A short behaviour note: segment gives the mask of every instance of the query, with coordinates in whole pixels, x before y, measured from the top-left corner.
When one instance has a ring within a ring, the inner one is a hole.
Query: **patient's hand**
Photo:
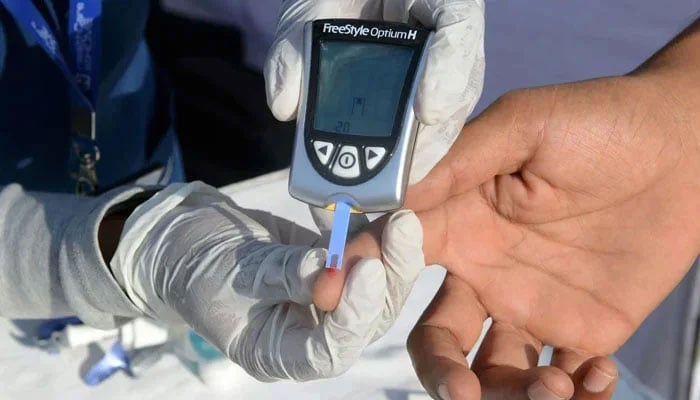
[[[422,184],[413,189],[409,206],[419,211],[426,237],[441,239],[425,250],[429,261],[445,265],[451,272],[436,299],[412,335],[409,345],[419,375],[428,389],[447,379],[453,399],[476,390],[469,385],[461,351],[469,351],[478,335],[481,321],[490,315],[495,322],[485,342],[484,352],[474,364],[482,384],[516,373],[505,367],[526,368],[534,366],[536,352],[543,343],[558,348],[553,364],[572,374],[585,359],[614,352],[685,275],[700,250],[700,152],[690,106],[660,90],[671,88],[642,76],[599,80],[516,92],[503,98],[465,128],[450,154]],[[572,387],[551,387],[561,397],[569,397]]]
[[[577,374],[576,385],[585,384],[594,392],[605,387],[583,377],[592,367],[613,379],[616,371],[609,360],[594,357],[613,353],[686,274],[700,248],[700,150],[696,114],[690,101],[679,102],[663,79],[639,76],[606,79],[520,91],[504,96],[465,128],[450,152],[424,181],[410,189],[406,206],[417,211],[423,225],[426,262],[444,265],[449,271],[445,282],[408,341],[417,372],[427,390],[435,395],[440,384],[446,384],[452,399],[478,398],[479,382],[463,360],[479,336],[483,321],[490,316],[495,321],[473,366],[487,398],[491,391],[508,398],[525,398],[523,388],[538,380],[561,398],[569,398],[575,390],[567,374]],[[335,298],[343,283],[324,276],[316,286],[317,303]],[[365,232],[350,244],[346,254],[367,253],[375,236]],[[537,354],[544,343],[556,348],[552,367],[536,369]],[[577,386],[577,399],[589,395]],[[601,398],[609,396],[613,386],[607,386]]]

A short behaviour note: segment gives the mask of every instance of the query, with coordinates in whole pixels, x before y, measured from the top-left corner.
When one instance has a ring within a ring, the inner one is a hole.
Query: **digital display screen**
[[[314,128],[321,131],[343,134],[382,137],[387,137],[391,135],[399,102],[406,80],[406,76],[413,53],[413,48],[404,46],[373,43],[338,41],[322,41],[320,45],[318,83],[315,110]]]

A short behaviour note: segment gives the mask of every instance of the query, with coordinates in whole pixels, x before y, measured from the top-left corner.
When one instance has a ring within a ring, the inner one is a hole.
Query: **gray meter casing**
[[[304,56],[304,68],[301,89],[295,141],[289,181],[289,193],[296,199],[315,206],[324,207],[337,201],[345,201],[361,212],[379,212],[400,208],[403,204],[418,123],[415,117],[413,107],[417,87],[422,74],[432,32],[405,24],[357,20],[332,19],[311,21],[305,25]],[[323,131],[314,128],[319,67],[319,45],[323,42],[359,42],[380,43],[411,48],[412,52],[390,134],[379,137]]]

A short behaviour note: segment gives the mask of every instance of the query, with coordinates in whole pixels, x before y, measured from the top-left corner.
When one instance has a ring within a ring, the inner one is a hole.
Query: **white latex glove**
[[[303,30],[305,22],[316,19],[337,18],[380,20],[399,22],[417,21],[426,27],[435,30],[424,74],[417,91],[415,113],[420,122],[410,174],[410,183],[416,183],[424,177],[449,149],[478,101],[482,91],[485,65],[484,52],[484,0],[287,0],[282,4],[275,38],[264,67],[268,105],[276,118],[282,120],[290,120],[296,118],[302,77]]]
[[[138,207],[126,221],[120,243],[111,264],[113,274],[135,305],[150,317],[175,323],[184,321],[257,379],[265,381],[290,378],[301,381],[335,376],[347,370],[358,358],[367,345],[386,332],[395,319],[424,264],[422,249],[422,229],[416,215],[406,210],[394,214],[385,228],[382,239],[382,260],[368,258],[360,260],[349,274],[339,306],[331,313],[320,312],[312,303],[312,289],[317,275],[323,268],[326,251],[305,246],[280,244],[291,241],[310,243],[318,238],[298,226],[260,211],[242,211],[226,196],[209,186],[197,183],[171,185]]]

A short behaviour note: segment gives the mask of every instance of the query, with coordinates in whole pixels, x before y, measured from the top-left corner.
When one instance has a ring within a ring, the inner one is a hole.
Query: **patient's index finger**
[[[330,311],[336,308],[340,300],[347,275],[351,268],[361,259],[367,257],[371,257],[381,259],[381,234],[388,217],[382,217],[370,224],[367,228],[356,235],[349,242],[345,250],[345,254],[341,269],[328,268],[320,274],[315,283],[313,293],[314,304],[320,309],[324,311]]]

